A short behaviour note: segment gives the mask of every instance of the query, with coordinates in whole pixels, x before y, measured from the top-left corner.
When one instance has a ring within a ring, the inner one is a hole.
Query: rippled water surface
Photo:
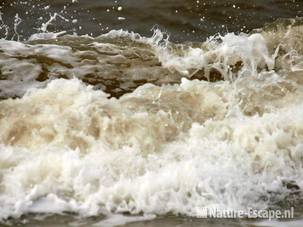
[[[12,26],[16,12],[23,20],[18,29],[22,39],[25,38],[38,31],[36,29],[40,28],[42,23],[48,21],[50,14],[58,13],[66,19],[58,18],[49,28],[50,31],[60,31],[65,30],[71,33],[76,32],[79,34],[89,34],[96,36],[113,29],[123,29],[137,32],[145,36],[149,36],[152,34],[151,30],[154,26],[158,26],[170,34],[173,40],[180,41],[201,41],[209,36],[219,32],[223,33],[232,32],[249,31],[255,28],[262,27],[265,23],[269,23],[279,18],[293,18],[303,16],[303,2],[299,0],[259,0],[255,1],[237,0],[231,1],[211,0],[201,0],[197,1],[191,0],[119,0],[79,0],[75,1],[69,0],[54,0],[50,1],[36,0],[18,1],[2,0],[2,10],[4,22]]]

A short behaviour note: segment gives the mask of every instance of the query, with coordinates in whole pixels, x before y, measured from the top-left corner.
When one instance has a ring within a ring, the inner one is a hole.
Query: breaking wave
[[[3,222],[10,217],[16,218],[29,213],[51,213],[74,212],[83,216],[91,216],[111,213],[150,214],[162,215],[170,213],[198,217],[204,216],[204,208],[245,210],[249,208],[268,209],[273,207],[300,206],[301,192],[303,185],[303,28],[301,19],[280,21],[248,34],[229,34],[210,37],[206,42],[175,44],[170,42],[166,35],[157,30],[151,38],[142,37],[138,34],[122,31],[113,31],[99,37],[73,36],[51,33],[35,34],[26,42],[0,40],[0,163],[0,218]]]

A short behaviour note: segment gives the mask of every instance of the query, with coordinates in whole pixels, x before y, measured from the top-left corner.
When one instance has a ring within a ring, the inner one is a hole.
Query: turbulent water
[[[298,210],[302,209],[303,165],[303,19],[281,20],[249,33],[216,35],[203,42],[176,44],[170,42],[167,35],[158,30],[149,38],[121,30],[113,30],[106,34],[96,37],[50,33],[34,34],[25,42],[0,39],[0,222],[7,222],[7,218],[17,218],[30,213],[47,213],[57,214],[68,212],[85,217],[115,213],[144,214],[140,219],[169,214],[201,217],[205,216],[205,208],[213,208],[235,210],[282,208],[293,206]]]

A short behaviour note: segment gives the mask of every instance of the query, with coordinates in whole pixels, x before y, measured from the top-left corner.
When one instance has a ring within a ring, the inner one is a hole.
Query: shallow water
[[[105,226],[116,225],[139,226],[143,223],[152,226],[193,226],[251,225],[280,226],[281,222],[255,222],[240,220],[225,221],[205,219],[205,209],[233,210],[266,209],[287,209],[294,207],[297,220],[286,224],[295,226],[301,223],[302,212],[303,162],[303,19],[295,17],[301,15],[302,2],[266,1],[248,5],[238,1],[229,3],[177,1],[152,1],[134,5],[131,1],[111,2],[103,1],[55,2],[49,7],[42,1],[38,7],[35,1],[13,3],[3,2],[0,26],[5,38],[0,40],[0,217],[2,224],[55,225],[88,225]],[[197,23],[202,9],[210,13],[203,27]],[[168,34],[155,27],[149,37],[150,26],[158,23],[159,16]],[[178,8],[178,19],[187,22],[174,24],[175,18],[166,12]],[[79,16],[82,7],[90,7],[89,17]],[[223,14],[236,18],[231,24]],[[103,17],[102,25],[98,26],[89,20],[100,21]],[[144,8],[151,9],[143,15],[139,13]],[[186,31],[190,26],[194,27],[195,32]],[[80,36],[89,31],[95,32],[91,35]],[[278,20],[268,25],[263,24],[278,18]],[[220,35],[215,33],[223,30],[222,24],[226,30]],[[34,33],[32,22],[39,29]],[[26,6],[32,9],[26,16]],[[127,28],[141,33],[128,32]],[[268,13],[269,5],[274,9]]]

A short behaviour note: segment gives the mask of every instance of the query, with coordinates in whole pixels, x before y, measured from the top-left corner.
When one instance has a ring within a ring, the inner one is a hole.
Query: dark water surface
[[[123,29],[140,33],[142,35],[149,36],[152,34],[151,29],[156,25],[171,34],[173,40],[178,41],[201,41],[210,35],[213,35],[218,32],[223,33],[232,32],[249,31],[254,28],[261,27],[266,23],[270,23],[279,18],[293,18],[303,16],[303,1],[299,0],[256,0],[252,1],[240,0],[227,1],[223,0],[136,0],[78,0],[73,2],[73,0],[54,0],[50,1],[40,0],[13,1],[9,0],[1,0],[0,5],[2,6],[3,20],[11,28],[10,38],[12,35],[14,18],[17,13],[22,20],[20,26],[16,29],[23,39],[36,32],[40,28],[42,23],[47,22],[51,14],[58,13],[69,21],[59,18],[47,29],[50,31],[60,31],[65,30],[69,33],[86,34],[96,36],[113,29]],[[0,37],[4,35],[4,31],[0,32]],[[74,18],[78,21],[73,23]]]

